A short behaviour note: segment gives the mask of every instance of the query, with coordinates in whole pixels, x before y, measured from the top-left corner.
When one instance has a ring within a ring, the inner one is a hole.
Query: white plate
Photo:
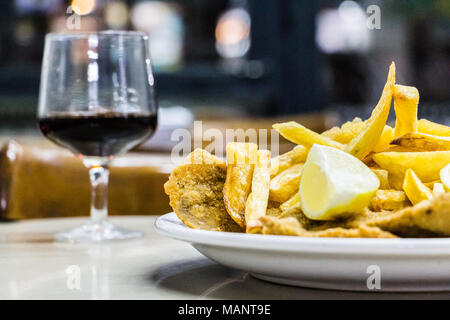
[[[180,240],[189,242],[200,252],[207,257],[225,266],[246,271],[260,279],[289,285],[340,290],[379,291],[450,291],[450,239],[444,238],[436,239],[366,239],[344,238],[309,238],[205,231],[190,229],[181,222],[173,212],[159,217],[155,225],[159,233]],[[380,283],[380,289],[375,285]]]

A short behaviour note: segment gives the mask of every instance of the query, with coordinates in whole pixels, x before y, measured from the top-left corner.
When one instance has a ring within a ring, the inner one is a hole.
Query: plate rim
[[[385,239],[363,238],[317,238],[276,235],[246,234],[241,233],[208,231],[189,228],[172,212],[159,216],[155,222],[155,228],[158,233],[179,240],[195,244],[206,245],[239,249],[272,251],[283,252],[333,254],[379,255],[400,256],[414,256],[423,255],[428,256],[437,255],[450,257],[450,238],[405,238]],[[246,241],[237,241],[245,237]]]

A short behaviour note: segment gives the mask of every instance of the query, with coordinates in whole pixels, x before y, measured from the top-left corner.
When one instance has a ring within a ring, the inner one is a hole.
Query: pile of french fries
[[[364,121],[358,118],[319,134],[295,122],[278,123],[273,126],[283,137],[297,144],[291,151],[271,159],[270,151],[258,149],[257,144],[247,143],[228,143],[227,148],[227,174],[223,192],[226,210],[236,223],[249,233],[262,233],[261,219],[271,207],[277,207],[283,213],[299,206],[300,200],[298,192],[304,163],[313,144],[319,144],[339,149],[349,153],[362,161],[376,174],[380,181],[380,187],[367,209],[374,211],[394,211],[415,205],[424,200],[431,199],[437,195],[446,191],[440,179],[440,170],[450,163],[450,127],[423,119],[417,120],[419,92],[413,87],[395,84],[395,63],[389,67],[389,74],[380,99],[369,119]],[[396,120],[394,128],[386,124],[393,99]]]

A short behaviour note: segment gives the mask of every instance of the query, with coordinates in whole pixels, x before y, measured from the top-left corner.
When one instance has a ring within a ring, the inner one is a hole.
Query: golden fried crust
[[[263,234],[279,235],[296,236],[301,236],[305,231],[301,226],[297,219],[293,217],[281,218],[270,216],[265,216],[260,218],[260,222],[262,223],[263,227]]]
[[[280,214],[276,215],[273,214],[268,216],[275,216],[281,218],[286,218],[290,217],[295,218],[303,229],[310,231],[316,231],[323,230],[329,228],[334,228],[340,226],[346,226],[348,219],[341,219],[328,221],[324,221],[312,220],[305,216],[302,210],[299,202],[283,210],[281,210]]]
[[[217,157],[202,149],[195,149],[194,151],[189,154],[186,158],[184,162],[184,164],[217,164],[221,165],[226,163],[225,162]]]
[[[292,217],[279,219],[279,218],[266,216],[259,219],[263,225],[263,233],[267,234],[296,236],[307,237],[329,237],[340,238],[344,237],[349,238],[396,238],[396,236],[377,227],[371,227],[363,225],[353,228],[346,229],[348,228],[337,227],[314,231],[305,230],[296,219]]]
[[[179,218],[184,223],[191,228],[204,230],[238,232],[243,230],[233,221],[227,212],[224,205],[222,192],[226,176],[226,164],[215,164],[187,164],[181,165],[175,168],[164,186],[166,192],[169,196],[171,206]]]
[[[376,226],[382,229],[396,234],[403,237],[411,237],[450,236],[450,193],[444,193],[431,200],[426,200],[414,206],[400,210],[392,214],[381,217],[377,217],[366,222],[370,226]]]
[[[396,238],[396,236],[389,232],[383,230],[377,227],[371,227],[362,225],[357,228],[353,228],[347,229],[339,227],[335,228],[331,228],[320,231],[312,232],[311,233],[313,237],[334,237],[341,238],[339,237],[352,238]]]

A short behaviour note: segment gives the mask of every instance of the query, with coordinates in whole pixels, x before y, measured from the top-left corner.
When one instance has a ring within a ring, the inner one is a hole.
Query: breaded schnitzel
[[[366,208],[361,214],[344,219],[327,221],[314,221],[307,218],[298,204],[286,211],[280,210],[279,203],[270,202],[267,209],[266,216],[260,218],[264,227],[263,234],[293,235],[307,237],[356,237],[389,238],[398,236],[403,237],[450,237],[450,193],[447,192],[413,206],[396,211],[388,211],[384,210],[376,212]],[[227,173],[226,163],[220,159],[203,150],[196,150],[187,157],[185,164],[181,165],[174,169],[164,188],[170,199],[170,204],[179,218],[188,226],[195,229],[218,231],[239,232],[245,232],[231,217],[224,206],[223,190]]]
[[[190,163],[181,165],[175,168],[164,186],[166,192],[169,196],[171,206],[179,218],[188,226],[195,229],[218,231],[238,232],[242,230],[233,220],[227,212],[224,205],[222,192],[226,177],[226,164],[220,163],[220,159],[204,153],[200,155],[204,158],[204,164],[194,164]],[[192,155],[191,159],[200,154],[198,152]]]
[[[281,218],[266,216],[259,219],[264,226],[263,231],[264,234],[297,236],[306,237],[334,237],[338,238],[342,237],[351,238],[396,238],[396,236],[389,232],[383,230],[377,227],[371,227],[364,225],[349,229],[340,227],[336,227],[313,231],[304,229],[298,220],[293,217]]]
[[[374,218],[367,221],[367,225],[372,226],[376,226],[382,229],[396,234],[403,237],[420,237],[441,236],[450,237],[450,193],[446,192],[430,200],[426,200],[414,206],[403,209],[387,215]]]

